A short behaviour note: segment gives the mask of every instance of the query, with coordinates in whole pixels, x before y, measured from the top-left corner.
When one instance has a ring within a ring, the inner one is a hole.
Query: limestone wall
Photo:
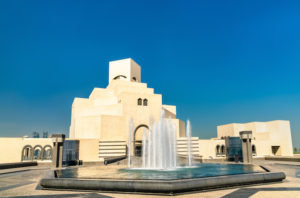
[[[222,154],[221,154],[217,156],[217,154],[216,149],[218,144],[220,147],[225,146],[225,140],[217,139],[213,139],[203,140],[201,139],[198,141],[199,145],[199,155],[202,156],[203,159],[208,159],[223,158],[226,156]]]
[[[151,120],[155,121],[159,120],[162,108],[166,109],[166,118],[171,118],[177,126],[178,137],[184,137],[184,124],[180,121],[176,119],[176,106],[162,105],[162,94],[154,94],[153,89],[147,87],[146,83],[141,83],[118,80],[113,80],[106,89],[95,88],[88,99],[83,99],[75,98],[72,107],[72,114],[70,130],[70,138],[83,139],[83,138],[92,139],[99,139],[103,141],[127,141],[128,137],[129,120],[133,118],[134,129],[141,125],[145,125],[149,127],[149,123]],[[138,99],[142,99],[142,105],[138,105]],[[144,105],[144,100],[147,100],[147,105]]]
[[[0,152],[1,150],[0,157],[0,163],[8,163],[21,162],[22,150],[24,146],[29,145],[33,147],[33,148],[38,145],[42,147],[46,146],[47,145],[51,145],[52,147],[52,140],[49,138],[0,138]]]
[[[79,160],[81,160],[85,162],[92,162],[103,161],[103,159],[99,158],[99,139],[79,139]]]

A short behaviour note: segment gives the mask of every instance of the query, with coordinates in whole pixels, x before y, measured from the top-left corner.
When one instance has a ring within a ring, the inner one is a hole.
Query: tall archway
[[[43,148],[42,147],[41,145],[37,145],[33,147],[33,158],[34,160],[38,160],[41,159],[42,153]]]
[[[42,153],[42,157],[41,155],[42,160],[51,160],[52,158],[52,146],[50,145],[45,145],[43,148]]]
[[[21,157],[21,161],[24,161],[31,160],[29,161],[33,160],[33,149],[31,145],[25,145],[22,150]]]
[[[134,155],[137,156],[141,156],[142,154],[142,138],[144,130],[142,130],[143,128],[147,130],[148,132],[149,128],[147,125],[143,124],[142,124],[138,126],[137,126],[134,131],[134,137],[133,141]]]
[[[42,146],[38,145],[37,145],[33,147],[33,159],[35,160],[39,160],[41,158],[42,150]]]

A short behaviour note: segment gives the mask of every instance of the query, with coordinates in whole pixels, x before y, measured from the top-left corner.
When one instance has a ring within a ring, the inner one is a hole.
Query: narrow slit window
[[[142,99],[140,97],[137,102],[137,103],[140,107],[142,104]]]
[[[252,145],[252,153],[255,154],[256,154],[256,149],[255,145]]]
[[[224,155],[225,153],[225,146],[223,144],[221,147],[221,154]]]
[[[216,154],[219,155],[220,153],[220,146],[218,144],[216,147]]]
[[[149,100],[145,99],[143,101],[143,106],[148,106],[148,101]]]

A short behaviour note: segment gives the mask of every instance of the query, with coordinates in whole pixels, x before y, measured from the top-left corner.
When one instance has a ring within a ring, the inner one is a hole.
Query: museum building
[[[161,94],[154,93],[154,89],[147,87],[147,84],[142,82],[141,77],[141,67],[134,61],[131,58],[109,62],[109,82],[107,88],[94,88],[88,98],[75,98],[72,105],[71,122],[69,133],[69,137],[65,141],[70,145],[78,144],[75,155],[80,161],[87,162],[100,162],[107,158],[127,155],[128,140],[131,136],[132,148],[131,155],[140,156],[142,152],[142,139],[143,133],[148,131],[152,126],[153,122],[158,121],[163,111],[166,119],[170,119],[174,126],[176,126],[177,149],[178,155],[186,155],[187,151],[187,140],[185,136],[185,122],[177,118],[176,111],[176,106],[163,104]],[[217,138],[205,139],[200,139],[197,137],[192,137],[192,152],[195,157],[206,159],[226,158],[226,145],[225,141],[226,137],[239,137],[239,131],[252,131],[252,153],[254,157],[260,157],[277,155],[284,156],[293,156],[290,122],[282,120],[265,122],[252,122],[243,124],[235,123],[217,126]],[[51,138],[32,138],[24,137],[22,138],[0,138],[0,149],[7,152],[0,154],[0,163],[4,163],[26,161],[50,161],[53,143]],[[130,135],[129,124],[132,119],[133,127]]]

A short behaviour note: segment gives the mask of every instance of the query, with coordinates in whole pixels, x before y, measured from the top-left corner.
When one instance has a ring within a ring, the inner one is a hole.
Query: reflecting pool
[[[196,164],[191,167],[180,166],[176,168],[172,169],[156,170],[151,169],[133,168],[128,169],[127,167],[120,168],[120,166],[100,166],[86,167],[70,168],[56,171],[55,176],[59,178],[70,178],[93,179],[131,179],[154,180],[152,179],[164,180],[183,179],[207,177],[229,175],[244,174],[251,173],[266,172],[260,167],[255,165],[247,164],[222,164],[202,163],[200,164]]]

